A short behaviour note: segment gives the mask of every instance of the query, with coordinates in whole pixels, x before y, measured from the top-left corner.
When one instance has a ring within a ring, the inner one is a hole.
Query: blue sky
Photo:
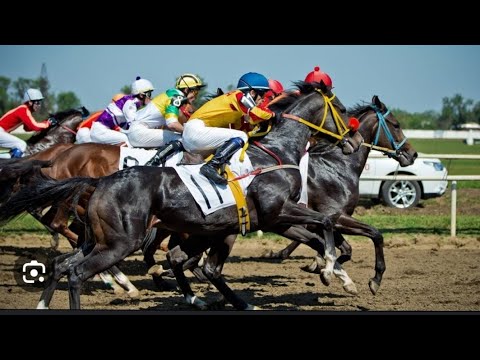
[[[0,45],[0,75],[15,80],[20,77],[27,78],[37,78],[40,74],[42,63],[46,64],[52,92],[73,91],[88,109],[96,110],[104,108],[113,94],[118,92],[122,86],[129,84],[139,75],[153,82],[156,89],[154,95],[174,85],[175,78],[183,72],[197,73],[209,84],[208,91],[213,92],[218,87],[224,88],[230,84],[236,84],[240,75],[251,71],[263,73],[267,77],[279,80],[288,88],[292,86],[292,81],[301,80],[317,65],[332,77],[336,94],[347,107],[362,101],[370,101],[373,95],[378,95],[387,106],[399,108],[410,112],[441,111],[442,99],[458,93],[465,98],[480,102],[480,46],[475,45],[271,45],[66,45]]]

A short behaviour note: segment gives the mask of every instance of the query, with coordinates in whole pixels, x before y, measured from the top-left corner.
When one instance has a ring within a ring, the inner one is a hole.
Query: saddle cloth
[[[203,164],[193,165],[177,165],[183,157],[183,151],[173,155],[167,159],[165,166],[175,168],[179,176],[187,187],[204,214],[207,215],[226,207],[231,206],[236,204],[233,194],[228,185],[219,185],[215,184],[202,175],[199,170]],[[139,148],[134,148],[120,147],[120,154],[119,169],[121,170],[127,167],[143,165],[157,153],[155,149],[150,150]],[[245,154],[243,163],[239,160],[241,149],[234,154],[230,160],[230,169],[235,176],[241,176],[247,174],[254,169],[247,154]],[[247,189],[255,175],[251,175],[238,180],[245,197]]]

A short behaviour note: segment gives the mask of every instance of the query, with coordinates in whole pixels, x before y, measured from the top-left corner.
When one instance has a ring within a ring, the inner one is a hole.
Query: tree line
[[[410,113],[404,110],[395,108],[391,109],[401,124],[403,129],[424,129],[431,130],[438,129],[442,130],[453,129],[458,129],[462,124],[474,122],[480,125],[480,101],[475,102],[471,99],[465,99],[461,94],[456,94],[451,97],[444,97],[442,100],[442,109],[440,113],[430,110],[419,113]],[[13,81],[6,77],[0,75],[0,116],[22,103],[25,90],[29,88],[39,88],[45,98],[41,110],[33,115],[38,119],[43,119],[56,112],[78,107],[82,105],[78,96],[72,91],[53,93],[50,89],[50,84],[47,78],[41,77],[35,79],[19,78]],[[207,100],[210,96],[203,88],[196,101],[196,105],[199,106]],[[130,93],[130,85],[125,85],[119,91],[125,93]],[[225,91],[233,90],[234,86],[229,85]]]

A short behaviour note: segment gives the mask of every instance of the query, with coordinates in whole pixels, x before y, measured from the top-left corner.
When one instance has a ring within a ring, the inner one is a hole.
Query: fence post
[[[451,237],[456,237],[456,217],[457,187],[457,181],[453,180],[451,186]]]

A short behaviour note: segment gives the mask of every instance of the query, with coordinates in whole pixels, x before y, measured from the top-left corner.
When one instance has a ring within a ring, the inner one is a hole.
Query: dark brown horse
[[[358,152],[350,156],[343,156],[321,146],[314,146],[309,149],[308,194],[308,206],[318,211],[326,207],[337,209],[342,213],[334,226],[334,233],[335,243],[342,252],[337,261],[341,264],[351,259],[351,247],[342,235],[356,235],[369,237],[373,242],[375,250],[375,275],[369,282],[371,293],[376,294],[380,286],[383,274],[386,268],[383,251],[383,236],[377,229],[356,219],[351,216],[359,200],[359,180],[371,148],[376,149],[397,160],[402,167],[412,165],[418,154],[405,137],[398,121],[393,114],[378,97],[374,96],[370,104],[356,106],[349,111],[349,115],[358,118],[360,122],[359,131],[365,140],[364,147]],[[266,257],[285,259],[299,246],[300,242],[293,242],[284,249],[275,253],[271,253]],[[345,291],[356,292],[349,278],[337,268],[335,273],[343,279]],[[317,261],[307,268],[312,272],[318,262],[323,263],[322,258],[317,256]]]
[[[87,225],[87,241],[83,251],[78,251],[56,258],[53,273],[39,303],[39,307],[48,306],[58,281],[63,274],[68,274],[72,308],[79,308],[79,290],[82,283],[91,276],[111,266],[140,247],[154,216],[160,221],[155,225],[162,229],[176,232],[185,231],[192,235],[183,246],[175,248],[168,253],[176,275],[184,261],[210,247],[210,254],[216,253],[214,268],[208,263],[204,270],[206,276],[237,309],[252,308],[246,303],[237,297],[225,283],[221,274],[221,269],[231,249],[224,241],[227,236],[238,232],[238,215],[235,205],[205,216],[173,168],[133,167],[100,179],[76,178],[60,181],[38,181],[31,187],[22,189],[0,208],[0,220],[7,220],[30,206],[46,206],[55,202],[72,199],[74,205],[88,192],[94,191],[88,200]],[[280,170],[262,173],[254,178],[248,189],[247,200],[252,230],[288,229],[292,227],[298,228],[292,237],[309,245],[318,252],[323,249],[318,237],[301,226],[310,224],[331,230],[332,219],[297,204],[300,188],[300,176],[298,170],[280,167]],[[308,93],[288,108],[288,115],[282,115],[270,132],[261,143],[275,153],[282,164],[298,164],[308,139],[312,133],[320,130],[333,134],[337,133],[338,116],[345,122],[346,116],[345,107],[324,87],[319,91],[305,84],[301,90]],[[277,161],[258,147],[251,146],[247,151],[255,166],[262,168],[278,165]],[[362,140],[358,135],[354,138],[349,136],[339,143],[346,154],[357,150]],[[179,278],[179,283],[188,301],[196,303],[192,293]],[[331,146],[340,141],[326,134]],[[212,236],[212,241],[197,242],[195,236],[205,239]],[[30,204],[24,202],[28,196]]]

